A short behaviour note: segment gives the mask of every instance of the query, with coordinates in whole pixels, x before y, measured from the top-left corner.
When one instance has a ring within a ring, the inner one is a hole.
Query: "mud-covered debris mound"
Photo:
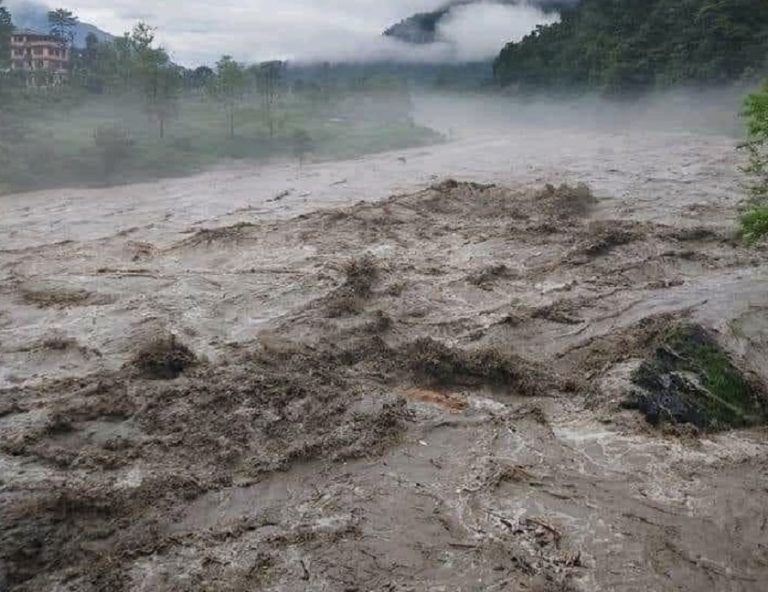
[[[537,201],[549,215],[558,218],[569,218],[588,214],[597,201],[590,187],[582,182],[574,186],[562,184],[558,187],[548,183],[537,195]]]
[[[58,288],[25,288],[20,291],[21,299],[23,303],[41,308],[64,308],[76,306],[82,306],[88,303],[92,296],[89,292],[83,289],[73,290]]]
[[[229,486],[236,481],[243,484],[309,460],[339,461],[376,455],[397,441],[409,417],[405,400],[367,380],[361,381],[321,353],[299,346],[283,352],[247,351],[233,354],[225,365],[196,365],[175,382],[141,380],[129,368],[112,375],[95,376],[49,386],[58,399],[47,425],[37,427],[20,422],[14,450],[1,449],[25,460],[43,462],[61,469],[78,469],[78,476],[59,487],[47,483],[43,491],[6,496],[0,504],[0,562],[11,589],[41,590],[43,579],[66,568],[66,578],[94,578],[109,575],[109,581],[74,589],[95,590],[120,590],[118,583],[126,577],[126,557],[147,554],[173,543],[173,533],[167,528],[172,511],[205,492]],[[14,403],[0,411],[21,416],[30,412],[29,391],[18,390],[5,393]],[[127,474],[134,468],[139,482],[130,487],[104,476]]]
[[[366,254],[358,259],[350,260],[344,267],[344,271],[346,276],[345,287],[352,292],[361,296],[368,295],[379,273],[378,265],[374,257],[369,254]]]
[[[545,377],[543,373],[531,363],[515,355],[491,348],[486,348],[467,351],[453,348],[431,338],[422,338],[408,345],[404,352],[411,369],[416,376],[436,384],[499,385],[512,387],[520,394],[531,396],[545,394],[547,389],[553,386],[554,381]]]
[[[371,296],[373,286],[380,275],[379,263],[372,255],[366,254],[359,258],[348,261],[343,268],[345,275],[345,282],[327,297],[326,304],[329,316],[336,317],[358,313],[363,309],[365,301]]]
[[[430,187],[431,190],[442,193],[449,192],[458,189],[462,189],[468,191],[484,191],[496,187],[496,184],[484,184],[473,182],[458,181],[450,178],[435,184]]]
[[[256,224],[245,222],[241,222],[236,224],[228,226],[213,228],[202,228],[198,230],[190,237],[176,244],[173,248],[182,250],[188,248],[200,246],[210,246],[216,244],[226,244],[235,243],[247,239],[254,232],[258,229]]]
[[[504,264],[497,264],[495,265],[487,266],[472,272],[467,277],[467,281],[471,284],[485,290],[490,290],[497,279],[504,279],[514,277],[514,273]]]
[[[636,223],[629,223],[619,220],[608,220],[590,223],[586,229],[587,238],[578,245],[571,256],[571,263],[583,263],[588,261],[592,258],[606,255],[616,248],[629,244],[644,237],[644,232],[641,225]]]
[[[177,378],[182,372],[196,363],[197,359],[193,352],[173,335],[157,337],[140,348],[132,360],[132,366],[137,369],[142,376],[149,379],[164,380]]]
[[[634,390],[628,402],[628,406],[638,408],[652,424],[690,424],[702,430],[714,431],[760,424],[768,422],[768,410],[764,391],[738,369],[712,333],[699,325],[681,324],[670,329],[651,357],[644,361],[633,375]]]

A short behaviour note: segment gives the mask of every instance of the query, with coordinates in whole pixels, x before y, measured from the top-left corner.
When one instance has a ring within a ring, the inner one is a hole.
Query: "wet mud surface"
[[[351,196],[336,184],[337,198],[288,204],[283,212],[266,214],[220,202],[209,207],[225,213],[201,217],[179,208],[179,221],[165,218],[163,207],[141,210],[136,229],[109,220],[116,196],[102,212],[88,193],[69,215],[92,208],[76,240],[46,212],[60,197],[31,196],[28,225],[12,195],[4,204],[4,226],[13,229],[1,253],[0,404],[0,589],[180,591],[184,590],[365,591],[764,590],[768,584],[768,436],[763,426],[718,432],[657,428],[624,404],[639,367],[654,354],[671,327],[683,322],[705,327],[762,397],[768,373],[768,299],[765,249],[746,249],[734,240],[728,210],[736,205],[731,163],[706,156],[721,139],[703,139],[704,165],[691,184],[638,180],[659,175],[658,161],[638,159],[625,182],[561,173],[582,166],[566,159],[561,168],[496,178],[477,167],[464,181],[415,179],[403,191]],[[692,139],[661,136],[656,147],[678,156],[693,149]],[[372,159],[384,170],[397,164],[393,154]],[[332,177],[348,162],[309,172]],[[626,154],[651,152],[651,140]],[[442,147],[449,162],[458,145]]]

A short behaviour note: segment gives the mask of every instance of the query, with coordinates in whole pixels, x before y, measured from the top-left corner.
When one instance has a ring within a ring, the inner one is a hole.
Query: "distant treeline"
[[[491,60],[482,61],[451,63],[429,63],[384,61],[370,62],[315,63],[311,64],[286,63],[286,79],[290,84],[328,86],[336,88],[353,88],[370,80],[383,77],[402,81],[410,88],[416,90],[433,89],[474,90],[491,86],[493,82],[492,64]]]
[[[517,85],[521,90],[596,89],[611,93],[631,93],[679,84],[714,84],[754,78],[768,72],[768,0],[582,0],[579,4],[562,10],[560,22],[538,28],[518,43],[510,43],[501,52],[494,64],[494,77],[501,86]]]

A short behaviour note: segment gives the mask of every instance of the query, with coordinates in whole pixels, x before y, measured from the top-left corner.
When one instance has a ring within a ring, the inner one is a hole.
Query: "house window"
[[[43,55],[43,48],[41,47],[36,47],[38,48],[34,48],[34,54],[37,55]]]

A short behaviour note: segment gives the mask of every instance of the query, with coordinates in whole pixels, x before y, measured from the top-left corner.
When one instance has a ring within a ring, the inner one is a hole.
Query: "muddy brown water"
[[[300,177],[291,163],[225,168],[188,178],[107,189],[68,189],[0,197],[0,384],[0,510],[4,516],[0,556],[3,588],[26,590],[272,590],[276,591],[459,590],[766,590],[768,582],[768,440],[763,428],[692,437],[652,431],[634,412],[619,410],[631,373],[657,334],[677,319],[693,320],[715,330],[739,364],[768,380],[768,298],[765,248],[746,249],[733,240],[734,211],[741,196],[734,137],[678,131],[516,127],[463,129],[459,127],[446,144],[305,167]],[[531,365],[534,396],[475,377],[435,383],[410,370],[403,352],[422,336],[465,350],[488,348],[521,356]],[[147,381],[127,365],[141,342],[172,332],[200,356],[200,365],[173,381]],[[545,184],[588,183],[598,200],[586,212],[565,216],[540,192]],[[341,291],[346,263],[368,252],[379,269],[369,291],[354,298]]]

